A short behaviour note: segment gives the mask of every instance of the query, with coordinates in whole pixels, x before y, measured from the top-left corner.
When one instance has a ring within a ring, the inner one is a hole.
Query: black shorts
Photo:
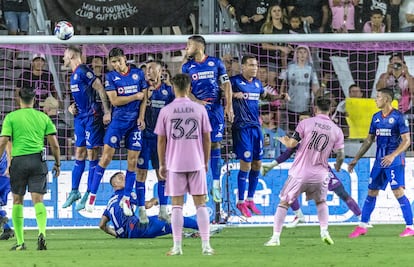
[[[27,155],[14,157],[12,158],[10,169],[10,175],[11,193],[19,195],[25,195],[26,189],[30,192],[45,194],[47,191],[47,182],[48,170],[46,162],[42,160],[41,153]]]

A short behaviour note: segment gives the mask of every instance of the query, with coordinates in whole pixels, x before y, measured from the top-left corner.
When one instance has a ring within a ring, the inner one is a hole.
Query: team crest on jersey
[[[117,138],[116,136],[112,136],[110,139],[110,142],[114,144],[116,143],[118,139]]]
[[[304,76],[304,78],[308,79],[309,78],[309,74],[307,73],[305,73]]]
[[[243,155],[244,155],[245,158],[249,158],[251,156],[251,152],[249,151],[245,151]]]
[[[168,91],[164,89],[160,92],[165,96],[168,95]]]
[[[395,122],[394,118],[389,118],[389,121],[387,121],[391,124],[393,124]]]
[[[76,73],[73,75],[73,79],[76,80],[77,80],[78,76]]]
[[[211,66],[215,66],[215,63],[213,61],[209,61],[208,64],[208,66],[213,67]]]
[[[133,81],[134,80],[138,80],[138,74],[135,74],[135,72],[132,76]]]
[[[89,79],[93,78],[93,73],[88,71],[86,74],[87,78]]]

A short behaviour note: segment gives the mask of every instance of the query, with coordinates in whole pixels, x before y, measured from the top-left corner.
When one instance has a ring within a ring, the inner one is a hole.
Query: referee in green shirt
[[[27,189],[30,192],[36,215],[36,219],[39,230],[38,243],[37,250],[46,250],[46,241],[45,243],[47,215],[46,209],[43,203],[43,196],[47,191],[47,182],[48,172],[44,150],[44,140],[46,136],[55,160],[53,171],[56,177],[60,175],[60,150],[56,135],[56,129],[50,118],[44,113],[33,109],[34,99],[35,94],[33,90],[28,88],[22,88],[19,92],[21,108],[6,115],[4,120],[0,137],[0,155],[2,154],[8,142],[11,141],[12,145],[12,158],[10,168],[10,181],[13,198],[12,219],[13,224],[17,241],[16,245],[11,248],[11,250],[25,250],[23,226],[24,228],[23,205],[23,200]]]

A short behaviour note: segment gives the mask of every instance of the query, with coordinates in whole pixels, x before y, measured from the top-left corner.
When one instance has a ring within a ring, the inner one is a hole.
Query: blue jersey
[[[139,222],[138,216],[125,216],[120,205],[121,198],[122,200],[124,189],[115,191],[113,196],[109,200],[106,208],[103,215],[109,218],[112,222],[115,231],[120,238],[128,238],[128,233],[133,230],[135,224]],[[136,197],[130,197],[131,204],[136,204]]]
[[[148,85],[145,79],[144,72],[140,69],[135,67],[129,66],[129,70],[126,74],[122,74],[116,71],[112,71],[107,73],[105,77],[105,91],[116,91],[117,96],[129,96],[140,92],[144,89],[148,88]],[[112,120],[130,121],[138,119],[139,110],[141,102],[140,100],[136,100],[121,106],[114,106],[112,109]]]
[[[172,87],[164,83],[161,83],[160,87],[153,90],[151,95],[148,100],[145,115],[145,129],[143,132],[143,137],[148,138],[156,138],[154,131],[159,114],[160,110],[165,106],[173,101],[175,97],[173,92]]]
[[[192,81],[191,84],[191,92],[197,99],[205,101],[212,103],[220,103],[221,91],[219,83],[223,83],[228,81],[228,76],[224,65],[221,60],[215,57],[206,56],[202,62],[196,62],[195,60],[191,60],[186,63],[182,66],[182,73],[186,73],[190,75]]]
[[[7,154],[5,150],[1,156],[0,161],[0,175],[2,175],[6,172],[8,163],[7,160]]]
[[[74,70],[71,76],[70,81],[70,87],[78,112],[76,117],[80,118],[85,117],[92,115],[98,116],[103,114],[101,105],[96,101],[97,93],[93,88],[92,85],[96,78],[96,77],[92,70],[85,64],[81,64]]]
[[[385,117],[383,117],[381,110],[373,115],[369,131],[369,134],[376,135],[376,143],[377,147],[376,154],[376,159],[373,167],[381,167],[381,161],[383,157],[390,154],[397,149],[400,144],[402,140],[401,135],[409,132],[408,122],[400,111],[394,109]],[[388,168],[400,165],[404,165],[405,157],[405,153],[402,153],[396,157],[393,162]]]
[[[233,102],[234,118],[233,127],[236,129],[240,129],[250,127],[260,127],[259,114],[259,103],[260,95],[264,93],[264,89],[262,85],[261,81],[256,78],[249,82],[243,76],[239,74],[230,78],[232,89],[234,93],[241,92],[245,95],[243,99],[237,99],[233,98]]]

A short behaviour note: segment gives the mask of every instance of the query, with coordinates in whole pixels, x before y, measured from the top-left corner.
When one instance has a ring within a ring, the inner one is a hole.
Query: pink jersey
[[[166,149],[166,167],[168,171],[177,172],[190,172],[200,170],[205,167],[205,162],[203,148],[203,133],[208,133],[212,130],[205,107],[185,97],[186,98],[177,98],[165,107],[161,109],[154,132],[160,136],[166,136],[167,140]]]
[[[331,9],[332,17],[332,29],[336,30],[340,29],[345,26],[346,30],[355,30],[354,19],[355,8],[351,1],[341,1],[341,5],[335,6],[334,7],[333,0],[329,0],[329,5]]]
[[[327,177],[329,172],[328,165],[328,159],[332,151],[344,148],[344,138],[342,130],[326,115],[319,114],[314,117],[301,121],[297,126],[296,131],[299,135],[301,139],[300,144],[295,156],[293,164],[289,172],[290,175],[307,183],[320,183]]]

